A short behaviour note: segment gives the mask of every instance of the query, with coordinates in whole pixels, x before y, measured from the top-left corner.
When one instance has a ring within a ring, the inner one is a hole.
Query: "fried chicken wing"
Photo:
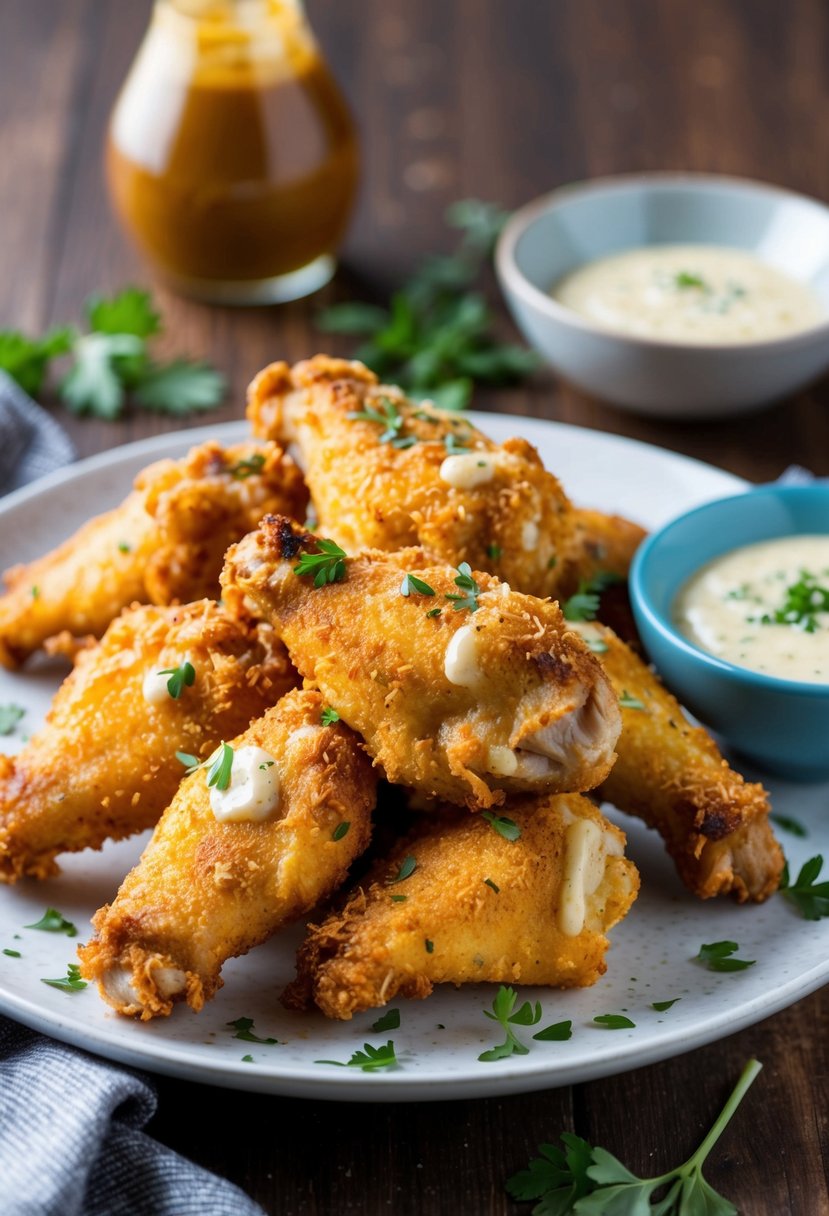
[[[474,569],[490,571],[520,590],[543,597],[555,593],[558,564],[573,542],[573,511],[558,480],[545,469],[535,449],[521,438],[497,446],[463,416],[406,400],[399,388],[378,384],[376,376],[363,365],[321,355],[290,368],[286,363],[273,363],[254,380],[249,391],[248,413],[256,434],[291,446],[305,472],[321,530],[351,550],[364,547],[390,551],[417,545],[454,567],[466,560]]]
[[[376,780],[356,737],[342,724],[322,726],[323,701],[318,692],[293,691],[231,743],[233,760],[227,789],[210,788],[204,769],[184,780],[137,866],[124,881],[112,905],[102,908],[93,919],[97,937],[79,951],[82,975],[99,983],[101,994],[118,1012],[146,1019],[170,1013],[174,1002],[184,1001],[198,1011],[223,983],[219,975],[224,961],[252,949],[288,921],[301,917],[342,883],[352,861],[368,846]]]
[[[299,469],[275,444],[246,443],[225,449],[211,441],[191,450],[183,460],[163,460],[145,469],[136,479],[135,488],[119,507],[91,520],[56,550],[31,563],[12,568],[4,575],[8,590],[0,598],[0,664],[13,669],[47,640],[63,633],[75,638],[101,635],[118,613],[133,602],[163,604],[218,597],[218,580],[225,549],[257,524],[262,515],[274,511],[304,516],[307,494]]]
[[[12,882],[25,875],[42,878],[57,872],[56,854],[100,846],[108,838],[121,838],[153,825],[170,801],[184,773],[177,750],[203,758],[222,740],[238,733],[299,681],[284,649],[268,627],[233,619],[215,602],[206,600],[179,608],[135,607],[113,621],[101,642],[79,653],[75,668],[58,691],[45,725],[15,757],[0,756],[0,881]],[[179,667],[186,661],[193,667],[193,683],[181,685],[175,698],[168,691],[169,677],[157,673]]]
[[[608,647],[599,657],[622,703],[623,726],[617,745],[618,759],[598,793],[623,811],[637,816],[660,833],[686,887],[700,898],[732,893],[739,902],[764,900],[777,889],[784,859],[770,824],[768,796],[761,785],[748,783],[726,763],[709,733],[687,721],[679,704],[654,674],[612,631],[596,623],[574,625],[591,644]]]
[[[344,907],[310,929],[298,955],[297,977],[282,996],[288,1007],[306,1008],[314,1004],[329,1018],[350,1019],[355,1012],[385,1004],[396,996],[426,998],[436,983],[464,984],[485,981],[566,987],[591,986],[604,972],[608,930],[627,913],[640,885],[634,865],[623,857],[624,835],[606,821],[588,800],[576,794],[520,799],[510,804],[507,812],[521,833],[513,842],[493,831],[481,817],[451,810],[425,820],[385,858],[374,865],[364,884],[350,895]],[[392,901],[389,884],[408,870],[410,875],[390,888],[405,895],[405,901]]]
[[[575,592],[580,582],[588,582],[600,574],[610,574],[621,581],[626,580],[635,551],[646,535],[645,530],[637,524],[618,515],[611,515],[587,508],[574,508],[572,541],[562,564],[562,571],[556,584],[556,594],[562,598]]]
[[[601,781],[611,765],[620,720],[616,701],[597,661],[567,625],[555,603],[517,594],[488,574],[461,574],[413,549],[396,553],[364,552],[329,569],[342,579],[317,585],[312,577],[295,572],[304,554],[317,552],[319,541],[284,517],[266,517],[260,528],[229,550],[222,582],[228,599],[240,594],[252,600],[264,618],[270,620],[302,675],[319,687],[347,724],[360,733],[389,780],[459,804],[485,808],[503,800],[504,792],[585,790]]]

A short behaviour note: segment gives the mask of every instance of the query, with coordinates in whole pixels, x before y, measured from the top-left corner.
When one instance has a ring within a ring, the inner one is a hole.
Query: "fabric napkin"
[[[0,494],[8,492],[74,460],[75,453],[70,440],[62,428],[43,408],[38,405],[4,372],[0,372]]]
[[[0,1017],[0,1216],[263,1216],[262,1209],[234,1185],[210,1173],[152,1139],[141,1130],[156,1111],[156,1091],[148,1078],[130,1068],[112,1065]],[[0,371],[0,495],[74,460],[74,450],[64,430],[9,377]]]

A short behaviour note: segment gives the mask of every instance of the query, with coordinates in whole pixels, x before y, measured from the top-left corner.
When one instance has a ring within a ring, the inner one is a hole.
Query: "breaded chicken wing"
[[[56,854],[100,846],[108,838],[122,838],[153,825],[172,798],[184,772],[176,750],[204,757],[224,738],[233,737],[298,682],[297,675],[269,627],[232,619],[215,601],[204,601],[182,607],[139,607],[126,611],[110,626],[101,642],[79,653],[76,666],[57,693],[45,725],[15,757],[0,756],[0,881],[12,882],[23,876],[46,877],[57,872]],[[179,669],[186,661],[192,666],[192,684],[181,683],[176,698],[170,695],[165,669]]]
[[[284,1004],[302,1009],[315,1004],[329,1018],[350,1019],[355,1012],[382,1005],[399,995],[418,998],[429,996],[434,984],[492,982],[568,987],[591,986],[604,972],[608,930],[627,913],[639,887],[637,870],[623,855],[624,835],[606,821],[587,799],[574,794],[521,799],[509,804],[508,815],[521,833],[517,840],[505,840],[480,817],[452,810],[426,819],[385,858],[375,864],[362,887],[353,892],[342,909],[310,929],[298,955],[297,977],[283,995]],[[403,893],[405,901],[394,901],[390,895]]]
[[[321,543],[284,517],[266,517],[260,528],[229,550],[222,580],[226,597],[248,596],[284,641],[295,665],[362,738],[389,780],[458,804],[484,808],[504,800],[504,792],[585,790],[602,780],[611,765],[620,719],[616,701],[597,661],[567,626],[556,603],[518,594],[490,575],[461,573],[427,558],[421,549],[395,553],[365,552],[351,558],[328,558],[328,571],[339,580],[316,585],[314,576],[296,572]]]
[[[764,900],[777,889],[784,859],[769,821],[769,800],[762,785],[748,783],[726,763],[709,733],[687,721],[679,704],[647,666],[607,628],[595,623],[573,625],[592,645],[608,647],[599,657],[622,703],[623,727],[617,745],[618,759],[598,793],[622,810],[640,818],[659,831],[686,887],[700,898],[732,893],[739,902]]]
[[[138,864],[125,879],[112,905],[102,908],[93,919],[97,937],[79,951],[82,975],[98,982],[102,996],[121,1013],[146,1019],[170,1013],[174,1002],[185,1001],[196,1011],[221,987],[220,968],[228,958],[248,952],[286,922],[300,918],[342,883],[350,864],[368,845],[376,780],[356,737],[342,724],[322,726],[323,699],[314,691],[293,691],[231,743],[232,759],[226,790],[203,769],[185,779]]]
[[[574,593],[580,582],[588,582],[600,574],[608,574],[620,580],[626,580],[635,551],[646,535],[645,530],[637,524],[618,515],[611,515],[587,508],[573,508],[574,527],[571,544],[565,556],[555,590],[556,595],[563,598]]]
[[[245,443],[225,449],[213,441],[192,449],[183,460],[163,460],[145,469],[136,479],[134,490],[118,508],[92,519],[58,549],[33,562],[12,568],[4,575],[8,590],[0,598],[0,664],[13,669],[47,640],[60,635],[100,637],[119,611],[134,602],[163,604],[218,597],[218,579],[225,549],[257,524],[262,515],[274,511],[304,516],[307,494],[297,466],[274,444]]]
[[[248,411],[256,435],[291,446],[304,470],[322,533],[340,541],[348,551],[364,547],[390,551],[417,545],[453,567],[466,561],[475,569],[490,571],[520,590],[542,597],[555,593],[558,565],[573,542],[573,512],[558,480],[545,470],[535,449],[521,438],[497,446],[463,416],[406,400],[399,388],[378,384],[376,376],[363,365],[321,355],[292,367],[276,362],[259,374],[250,387]]]

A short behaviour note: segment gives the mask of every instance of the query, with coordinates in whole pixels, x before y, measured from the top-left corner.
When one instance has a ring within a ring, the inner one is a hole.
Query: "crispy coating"
[[[557,560],[571,549],[574,513],[558,480],[545,469],[534,447],[518,437],[497,446],[462,415],[407,401],[399,388],[378,384],[376,376],[362,364],[319,355],[293,367],[277,362],[260,373],[250,386],[248,412],[256,435],[291,445],[306,475],[322,533],[338,540],[348,550],[372,548],[390,551],[418,545],[453,567],[466,560],[474,569],[489,570],[518,589],[542,597],[555,593]],[[394,409],[401,421],[391,426],[356,415],[372,411],[380,417]],[[469,466],[459,473],[457,460]],[[455,448],[468,450],[452,457]]]
[[[312,577],[294,573],[301,554],[316,551],[319,541],[283,517],[266,517],[260,528],[229,550],[223,580],[226,597],[248,596],[281,637],[301,675],[318,686],[346,722],[359,733],[389,780],[454,803],[483,808],[503,800],[504,792],[585,790],[602,780],[611,765],[620,720],[616,701],[597,661],[567,625],[556,604],[513,592],[491,575],[475,574],[480,590],[477,610],[455,611],[445,596],[459,593],[454,570],[412,549],[396,553],[364,552],[346,561],[344,579],[316,588]],[[435,594],[402,589],[405,574],[416,574]]]
[[[571,544],[563,560],[555,591],[556,596],[563,598],[573,594],[581,581],[588,582],[600,573],[607,573],[626,581],[635,552],[646,535],[645,529],[621,516],[607,514],[588,508],[573,508],[574,525]]]
[[[222,739],[234,736],[299,681],[296,673],[269,627],[231,619],[216,602],[206,600],[183,607],[137,607],[126,611],[110,626],[101,642],[79,653],[75,668],[58,691],[45,725],[15,757],[0,757],[0,881],[12,882],[23,876],[46,877],[57,872],[56,854],[101,846],[106,839],[128,836],[154,824],[174,794],[184,772],[175,750],[207,756]],[[146,674],[178,666],[187,658],[195,669],[195,682],[174,699],[165,692],[159,704],[149,704],[141,691]]]
[[[184,780],[137,866],[126,877],[112,905],[100,909],[93,921],[97,937],[79,951],[82,975],[98,982],[102,997],[120,1013],[145,1019],[169,1014],[175,1002],[184,1001],[198,1011],[222,984],[220,973],[223,963],[264,941],[284,923],[301,917],[343,883],[350,863],[368,846],[376,784],[372,769],[355,736],[343,725],[321,726],[323,702],[318,692],[294,690],[253,724],[231,745],[261,747],[273,757],[279,777],[279,801],[270,817],[257,821],[216,821],[204,769]],[[350,827],[335,840],[335,829],[345,821]]]
[[[61,635],[100,637],[120,611],[133,602],[163,604],[218,597],[218,579],[225,550],[272,510],[304,517],[307,495],[299,469],[275,444],[244,443],[225,449],[213,441],[192,449],[184,459],[159,461],[138,474],[134,489],[119,507],[89,521],[61,546],[36,561],[11,568],[4,576],[8,590],[0,598],[0,664],[15,668],[48,639]]]
[[[396,996],[426,998],[436,983],[508,982],[569,988],[591,986],[606,970],[607,931],[627,913],[640,885],[634,864],[623,857],[624,835],[606,821],[587,799],[574,794],[521,799],[508,805],[508,815],[520,828],[520,838],[510,842],[491,829],[482,818],[453,810],[425,820],[385,858],[375,863],[364,884],[321,924],[311,926],[298,954],[297,977],[283,995],[284,1004],[298,1009],[316,1005],[327,1017],[346,1020],[359,1011],[385,1004]],[[405,858],[413,858],[417,866],[406,880],[395,882]],[[405,901],[395,902],[391,895],[405,893]]]
[[[622,708],[623,726],[617,746],[618,760],[598,793],[622,810],[640,818],[660,833],[686,887],[701,899],[731,893],[739,902],[764,900],[777,889],[784,859],[770,824],[768,795],[760,784],[750,784],[727,764],[710,735],[703,728],[689,724],[679,704],[647,666],[606,627],[592,623],[578,626],[583,636],[608,647],[600,659],[619,697],[627,694],[645,708]]]

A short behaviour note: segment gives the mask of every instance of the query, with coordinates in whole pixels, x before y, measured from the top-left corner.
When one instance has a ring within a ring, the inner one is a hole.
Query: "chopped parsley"
[[[468,563],[463,562],[457,567],[458,573],[454,580],[455,584],[463,594],[446,594],[445,598],[453,602],[453,609],[457,611],[468,610],[473,613],[479,609],[478,597],[482,592],[472,574],[471,568]]]
[[[265,454],[257,453],[249,457],[241,459],[229,467],[228,471],[235,480],[244,480],[261,472],[265,464]]]
[[[0,736],[7,736],[12,734],[17,725],[25,715],[26,711],[23,707],[13,703],[8,703],[0,706]]]
[[[414,446],[418,441],[415,436],[402,434],[405,423],[405,416],[400,413],[396,403],[387,397],[380,397],[377,410],[367,405],[360,411],[352,411],[347,414],[348,419],[372,422],[382,426],[383,430],[378,439],[379,443],[389,443],[393,448],[404,449]]]
[[[786,624],[791,625],[807,633],[815,633],[819,626],[817,613],[829,612],[829,587],[820,585],[815,575],[806,570],[802,570],[800,580],[786,588],[782,605],[771,613],[765,613],[758,620],[763,624]]]
[[[431,939],[425,938],[424,941],[425,949],[427,953],[432,954],[434,950],[434,944]]]
[[[397,1066],[398,1062],[396,1056],[393,1041],[389,1040],[386,1045],[375,1047],[368,1043],[364,1043],[362,1051],[355,1051],[349,1060],[344,1062],[324,1059],[314,1061],[317,1063],[337,1066],[358,1068],[365,1072],[373,1072],[381,1068]]]
[[[669,1009],[682,998],[674,998],[669,1000],[663,1001],[652,1002],[650,1008],[657,1012],[663,1012]]]
[[[568,1041],[572,1036],[572,1020],[564,1020],[544,1028],[532,1036],[534,1040],[541,1041]]]
[[[392,902],[406,902],[408,897],[404,894],[391,894],[390,898]]]
[[[328,706],[323,709],[321,713],[321,724],[324,726],[330,726],[340,721],[340,714],[335,708]]]
[[[189,661],[186,660],[175,668],[159,670],[158,675],[168,675],[167,690],[171,698],[178,699],[185,686],[189,687],[194,684],[196,675],[195,669]]]
[[[534,1026],[540,1021],[542,1014],[540,1002],[536,1001],[534,1006],[527,1000],[516,1010],[515,1006],[517,998],[516,991],[511,987],[500,985],[492,1004],[492,1011],[484,1010],[484,1016],[500,1025],[505,1035],[504,1042],[480,1054],[477,1059],[482,1062],[494,1062],[516,1054],[523,1055],[528,1054],[529,1049],[517,1036],[513,1028],[517,1026]]]
[[[829,915],[829,881],[816,882],[823,866],[823,856],[816,855],[805,862],[794,882],[790,879],[788,863],[785,864],[780,883],[780,890],[784,898],[794,906],[805,919],[815,921]]]
[[[40,597],[40,587],[34,584],[31,588],[31,596],[33,600],[38,600]]]
[[[402,862],[399,868],[397,875],[389,881],[387,885],[392,885],[407,879],[413,874],[417,866],[416,858],[411,855],[407,855]]]
[[[486,810],[481,812],[483,818],[493,830],[510,842],[515,842],[521,837],[521,830],[514,820],[506,816],[499,816],[492,812]]]
[[[3,955],[13,958],[18,958],[18,959],[22,957],[20,952],[9,948],[4,948],[2,951]]]
[[[496,543],[492,543],[487,546],[486,551],[487,555],[491,560],[495,561],[499,560],[502,554],[502,547]]]
[[[701,962],[710,970],[718,972],[728,972],[744,970],[755,964],[756,960],[744,960],[734,957],[739,947],[736,942],[726,940],[702,945],[696,959]]]
[[[294,573],[300,576],[314,574],[314,587],[320,588],[327,584],[341,581],[345,578],[347,553],[333,541],[319,538],[317,542],[320,552],[312,554],[303,554],[297,566],[294,567]]]
[[[444,445],[446,450],[449,455],[455,455],[468,452],[469,448],[461,442],[459,442],[455,434],[449,431],[444,438]]]
[[[232,1037],[239,1040],[265,1045],[274,1045],[278,1044],[278,1039],[270,1037],[262,1038],[253,1033],[254,1020],[246,1017],[241,1017],[233,1021],[226,1023],[226,1027],[233,1028],[236,1032]]]
[[[426,612],[425,616],[428,618],[432,618],[436,617],[440,615],[442,610],[438,606]]]
[[[619,698],[619,703],[620,707],[636,710],[645,710],[646,706],[642,701],[630,694],[627,690],[624,690]]]
[[[332,834],[332,840],[335,842],[342,840],[347,834],[351,826],[349,821],[341,821],[335,828]]]
[[[371,1028],[373,1032],[380,1033],[398,1029],[401,1021],[399,1009],[393,1008],[388,1010],[376,1021],[372,1024]]]
[[[703,278],[698,274],[686,271],[678,271],[673,278],[673,285],[679,289],[698,289],[706,291],[710,291],[711,289]]]
[[[230,784],[232,767],[234,758],[234,751],[230,744],[222,742],[213,757],[207,775],[207,787],[214,787],[221,791],[227,790]]]
[[[482,881],[488,886],[496,893],[500,893],[500,887],[490,878],[486,878]]]
[[[240,1058],[241,1062],[250,1063],[254,1062],[252,1055],[248,1054]]]
[[[118,551],[123,554],[126,554],[132,551],[132,546],[128,542],[121,540],[123,541],[118,542]]]
[[[576,622],[594,620],[599,610],[601,594],[610,586],[621,581],[618,575],[609,571],[600,571],[592,579],[580,581],[576,592],[563,603],[562,611],[566,620]]]
[[[530,1160],[528,1167],[508,1179],[505,1187],[512,1198],[519,1201],[540,1201],[533,1210],[536,1216],[568,1216],[571,1212],[584,1216],[717,1216],[736,1216],[736,1208],[713,1189],[701,1173],[704,1163],[762,1067],[757,1060],[749,1060],[737,1084],[711,1129],[692,1156],[681,1165],[654,1178],[638,1178],[606,1149],[592,1146],[578,1135],[565,1132],[560,1136],[561,1146],[547,1143],[539,1145],[540,1156]],[[662,1195],[658,1201],[651,1199],[656,1192]]]
[[[24,928],[55,933],[62,933],[69,937],[76,937],[78,932],[77,927],[63,916],[57,909],[48,907],[38,922],[24,926]]]
[[[618,1014],[602,1014],[594,1017],[592,1022],[609,1030],[614,1030],[635,1028],[635,1023],[624,1015]]]
[[[436,593],[434,589],[427,583],[423,580],[412,574],[407,573],[403,579],[400,588],[400,595],[407,598],[413,591],[423,595],[433,597]]]
[[[67,967],[67,973],[65,977],[57,978],[42,978],[40,982],[63,991],[72,992],[80,991],[88,987],[87,982],[82,979],[80,975],[80,969],[78,965],[69,963]]]

